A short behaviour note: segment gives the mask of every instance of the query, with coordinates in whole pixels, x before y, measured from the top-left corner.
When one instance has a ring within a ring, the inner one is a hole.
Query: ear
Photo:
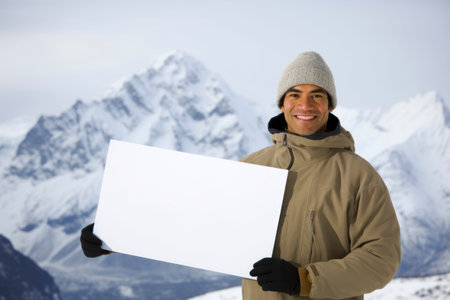
[[[281,107],[280,106],[280,111],[284,113],[285,112],[284,105]]]
[[[332,106],[329,106],[329,112],[332,112],[334,109]]]

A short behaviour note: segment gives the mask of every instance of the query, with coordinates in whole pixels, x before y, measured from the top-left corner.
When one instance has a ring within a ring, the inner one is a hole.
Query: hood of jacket
[[[340,125],[340,121],[334,114],[330,113],[327,124],[326,131],[322,132],[318,132],[309,136],[304,136],[293,133],[287,131],[287,123],[282,112],[271,119],[268,124],[268,129],[272,136],[272,141],[276,144],[281,144],[285,146],[290,146],[298,149],[311,147],[315,148],[316,155],[319,155],[327,149],[329,150],[334,149],[343,149],[355,152],[354,140],[350,132],[346,130]]]

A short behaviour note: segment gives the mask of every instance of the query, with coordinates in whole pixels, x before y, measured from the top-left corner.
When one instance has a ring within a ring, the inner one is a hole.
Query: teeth
[[[296,118],[303,120],[311,120],[315,117],[313,116],[298,116],[297,114]]]

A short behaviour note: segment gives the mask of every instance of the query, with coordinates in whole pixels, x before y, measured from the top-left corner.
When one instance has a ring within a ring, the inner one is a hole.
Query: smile
[[[302,120],[311,120],[317,117],[315,116],[305,116],[295,115],[295,118]]]

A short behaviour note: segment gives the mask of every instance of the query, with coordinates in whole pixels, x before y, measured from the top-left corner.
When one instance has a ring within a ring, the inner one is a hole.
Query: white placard
[[[111,140],[107,156],[99,202],[95,222],[94,232],[112,251],[248,278],[253,263],[262,258],[272,255],[288,171],[280,169],[168,150],[125,142]]]

